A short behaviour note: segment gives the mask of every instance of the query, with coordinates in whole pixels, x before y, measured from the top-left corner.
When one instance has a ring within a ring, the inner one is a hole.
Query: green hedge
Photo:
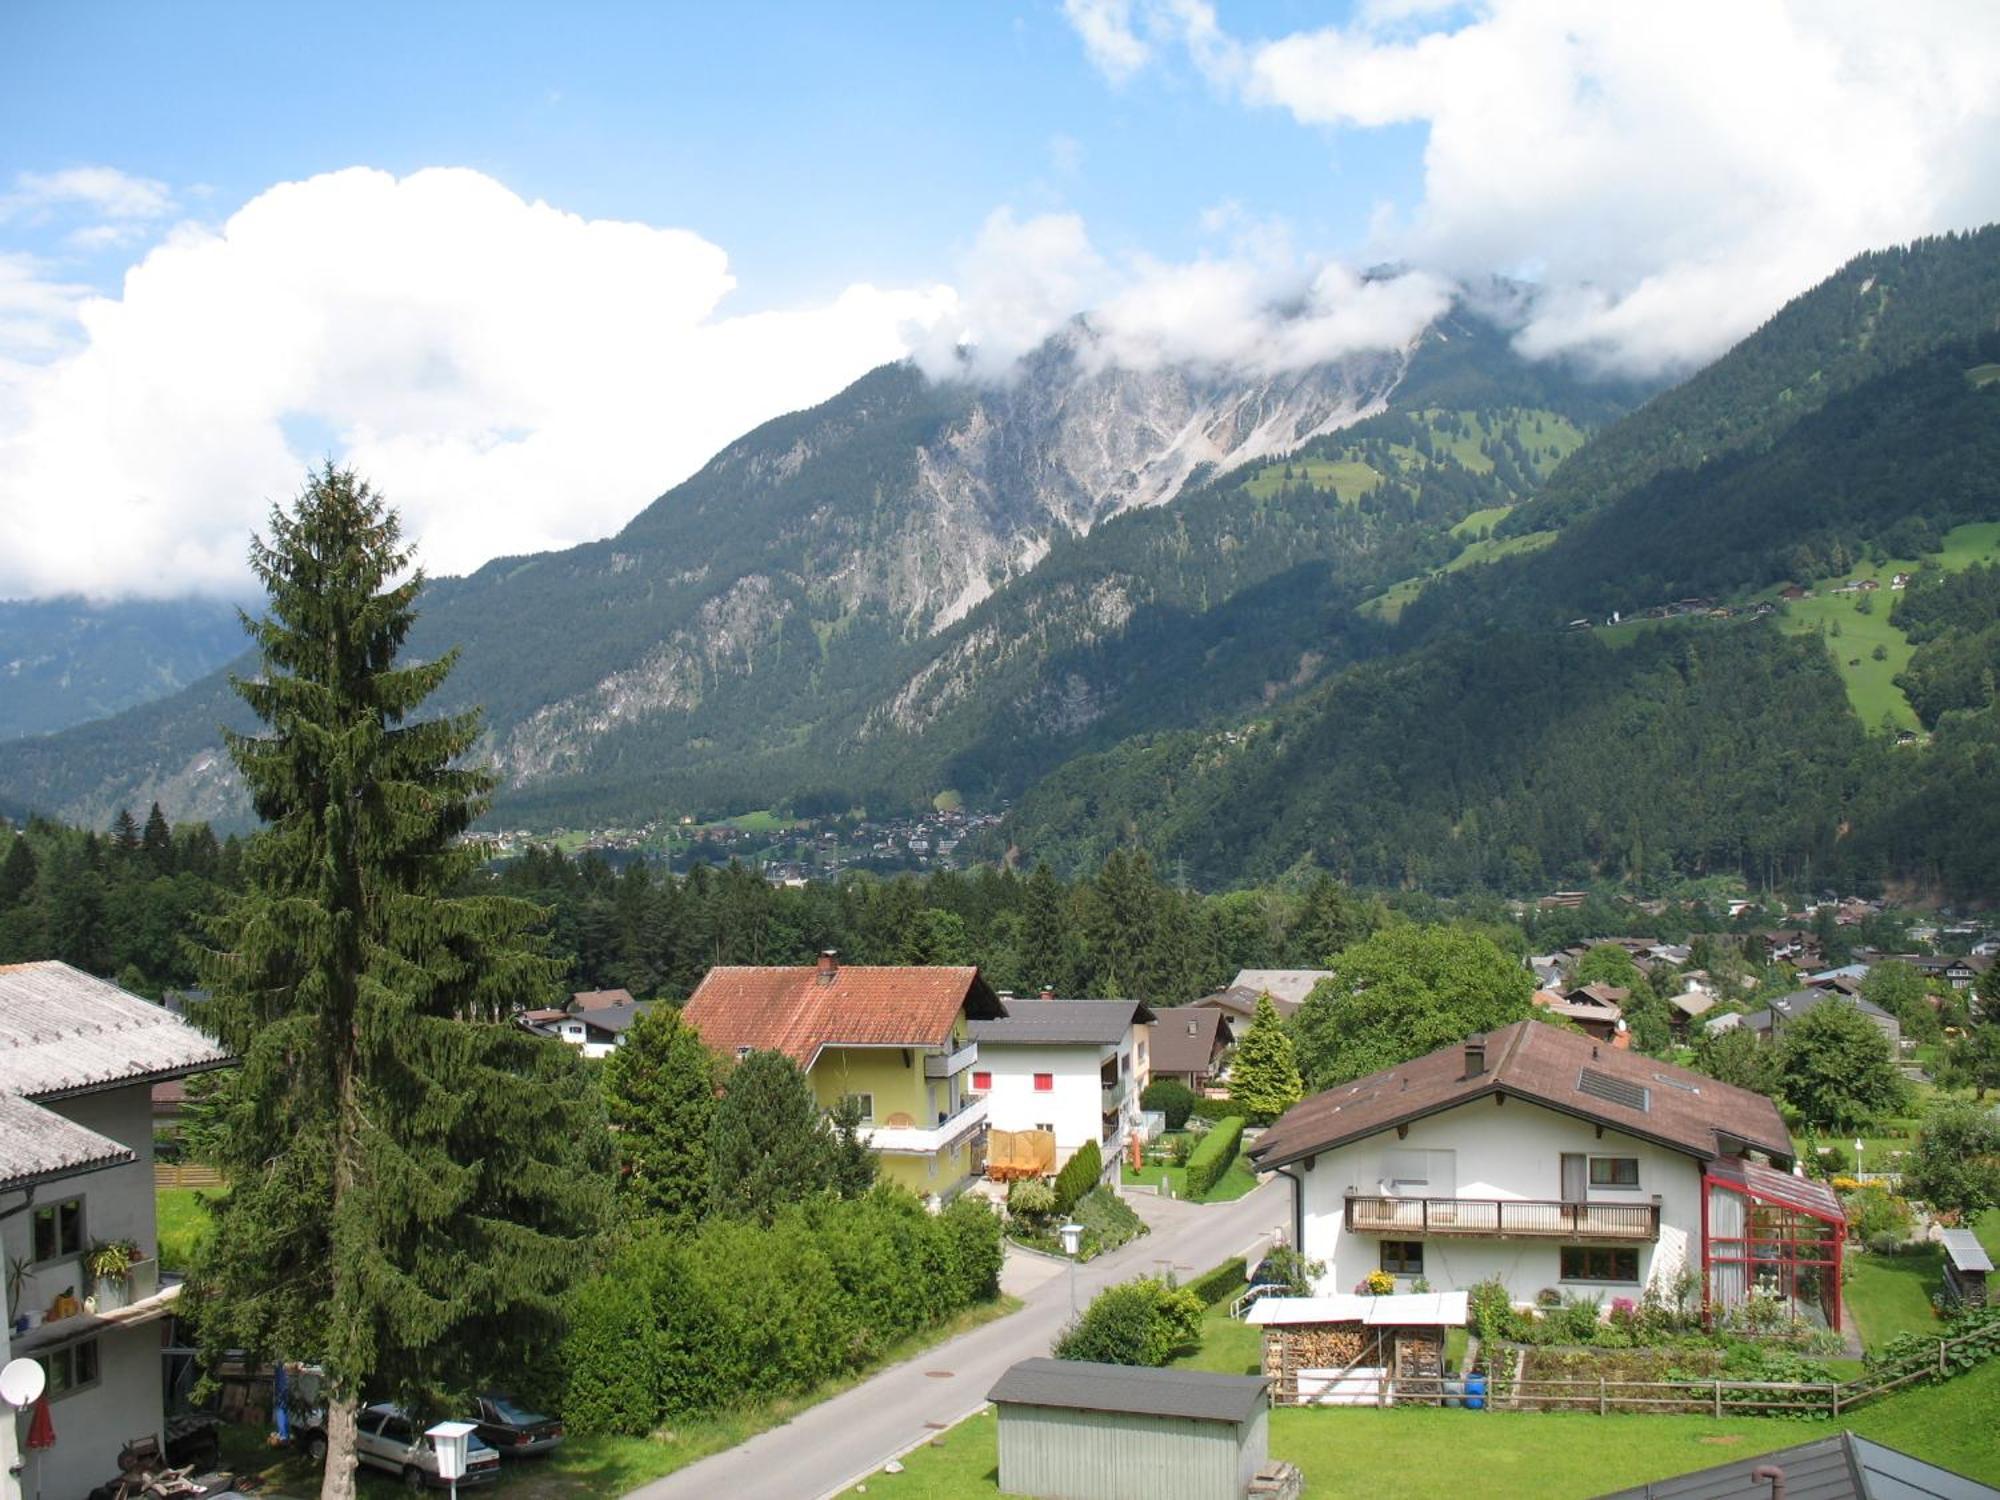
[[[1238,1113],[1238,1107],[1229,1098],[1211,1098],[1204,1096],[1196,1099],[1192,1111],[1192,1116],[1212,1121],[1218,1121],[1233,1117]]]
[[[1185,1192],[1189,1198],[1199,1198],[1208,1193],[1229,1169],[1239,1152],[1245,1121],[1241,1116],[1231,1116],[1220,1121],[1201,1141],[1189,1158],[1185,1171]]]
[[[1246,1289],[1248,1274],[1248,1267],[1245,1258],[1237,1257],[1224,1262],[1189,1284],[1188,1288],[1206,1305],[1211,1306],[1232,1300]]]
[[[1165,1078],[1152,1081],[1141,1094],[1141,1109],[1148,1111],[1159,1111],[1164,1115],[1166,1128],[1170,1131],[1181,1130],[1199,1102],[1198,1095],[1177,1079]]]
[[[1100,1149],[1096,1141],[1090,1141],[1075,1152],[1055,1178],[1057,1214],[1067,1215],[1082,1197],[1096,1187],[1103,1173],[1103,1163]]]

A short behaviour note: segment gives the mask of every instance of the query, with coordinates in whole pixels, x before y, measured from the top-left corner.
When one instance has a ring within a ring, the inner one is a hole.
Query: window
[[[1034,1129],[1054,1135],[1054,1124],[1051,1122],[1037,1122]]]
[[[1635,1157],[1591,1157],[1589,1164],[1589,1182],[1592,1187],[1634,1188],[1639,1187],[1639,1164]]]
[[[985,1092],[990,1091],[992,1084],[992,1077],[991,1072],[975,1071],[972,1078],[973,1089],[978,1092]]]
[[[1035,1073],[1033,1077],[1033,1087],[1035,1092],[1051,1092],[1053,1088],[1053,1075],[1048,1073]]]
[[[95,1385],[99,1377],[98,1340],[91,1339],[39,1356],[37,1361],[44,1367],[47,1394],[54,1398]]]
[[[33,1231],[35,1261],[50,1261],[82,1253],[84,1247],[83,1228],[83,1199],[75,1198],[41,1206],[35,1209]]]
[[[1384,1240],[1380,1247],[1380,1270],[1395,1275],[1421,1276],[1423,1272],[1423,1243],[1419,1241],[1402,1241]]]
[[[873,1099],[872,1093],[857,1093],[842,1096],[841,1102],[843,1106],[856,1105],[859,1109],[859,1119],[864,1122],[870,1122],[874,1120]]]
[[[1639,1278],[1639,1253],[1636,1249],[1624,1248],[1567,1246],[1560,1250],[1560,1276],[1564,1281],[1627,1282],[1636,1283]]]

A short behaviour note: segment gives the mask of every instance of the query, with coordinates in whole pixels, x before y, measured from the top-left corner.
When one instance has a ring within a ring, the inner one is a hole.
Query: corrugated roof
[[[681,1011],[709,1047],[727,1054],[741,1049],[781,1051],[807,1069],[826,1046],[943,1046],[950,1041],[953,1022],[962,1007],[969,1018],[993,1018],[1007,1013],[976,967],[840,966],[828,970],[817,967],[713,967]]]
[[[1464,1043],[1455,1043],[1424,1056],[1312,1096],[1290,1109],[1259,1141],[1251,1154],[1261,1169],[1288,1162],[1497,1092],[1525,1099],[1705,1158],[1719,1157],[1738,1142],[1789,1160],[1794,1149],[1776,1105],[1766,1096],[1530,1019],[1495,1030],[1485,1038],[1485,1071],[1468,1074]],[[1598,1096],[1579,1087],[1585,1070],[1644,1089],[1644,1109]]]
[[[1468,1318],[1468,1293],[1459,1291],[1442,1293],[1401,1293],[1376,1296],[1352,1293],[1340,1293],[1310,1297],[1264,1297],[1251,1304],[1243,1316],[1246,1323],[1256,1326],[1294,1326],[1357,1322],[1366,1326],[1464,1326]]]
[[[1007,1002],[1007,1014],[1002,1018],[972,1022],[968,1028],[970,1037],[982,1043],[1017,1045],[1115,1045],[1123,1040],[1133,1025],[1154,1021],[1154,1013],[1141,1002],[1126,1000],[1013,1000]]]
[[[1791,1447],[1751,1456],[1717,1466],[1602,1495],[1597,1500],[1769,1500],[1774,1491],[1770,1480],[1752,1478],[1754,1471],[1770,1466],[1783,1470],[1786,1500],[2000,1500],[2000,1491],[1847,1431]]]
[[[1171,1008],[1157,1014],[1150,1040],[1150,1069],[1154,1075],[1173,1073],[1206,1073],[1210,1068],[1218,1030],[1222,1030],[1224,1042],[1231,1040],[1228,1017],[1220,1010],[1203,1005]]]
[[[1990,1272],[1995,1269],[1991,1258],[1972,1230],[1959,1228],[1941,1230],[1940,1240],[1954,1264],[1961,1270]]]
[[[134,1161],[133,1151],[48,1109],[12,1095],[0,1094],[0,1190],[12,1190],[53,1178]]]
[[[1262,1377],[1230,1376],[1198,1371],[1143,1368],[1042,1357],[1024,1360],[1009,1368],[987,1395],[990,1401],[1083,1410],[1176,1417],[1230,1423],[1246,1423],[1265,1405],[1268,1382]]]
[[[230,1058],[219,1046],[169,1011],[63,963],[46,961],[0,966],[0,1091],[34,1100],[124,1084],[179,1076],[224,1065]]]
[[[1319,969],[1246,969],[1240,970],[1231,982],[1231,988],[1269,993],[1275,1001],[1295,1007],[1302,1003],[1320,981],[1330,977],[1331,971]]]

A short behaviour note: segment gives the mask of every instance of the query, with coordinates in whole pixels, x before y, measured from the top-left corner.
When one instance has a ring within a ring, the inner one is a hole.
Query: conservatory
[[[1723,1158],[1710,1163],[1703,1176],[1703,1266],[1705,1295],[1709,1306],[1730,1319],[1758,1327],[1804,1322],[1836,1330],[1841,1328],[1841,1260],[1846,1231],[1846,1217],[1837,1196],[1822,1182],[1791,1175],[1741,1158]]]

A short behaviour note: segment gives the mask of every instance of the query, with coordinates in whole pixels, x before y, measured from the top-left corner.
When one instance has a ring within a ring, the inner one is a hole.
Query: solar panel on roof
[[[1652,1075],[1655,1081],[1691,1094],[1699,1095],[1701,1091],[1700,1086],[1675,1079],[1662,1073],[1656,1072]]]
[[[1577,1085],[1578,1091],[1606,1101],[1643,1112],[1649,1112],[1650,1091],[1645,1087],[1593,1068],[1585,1067],[1580,1070]]]

